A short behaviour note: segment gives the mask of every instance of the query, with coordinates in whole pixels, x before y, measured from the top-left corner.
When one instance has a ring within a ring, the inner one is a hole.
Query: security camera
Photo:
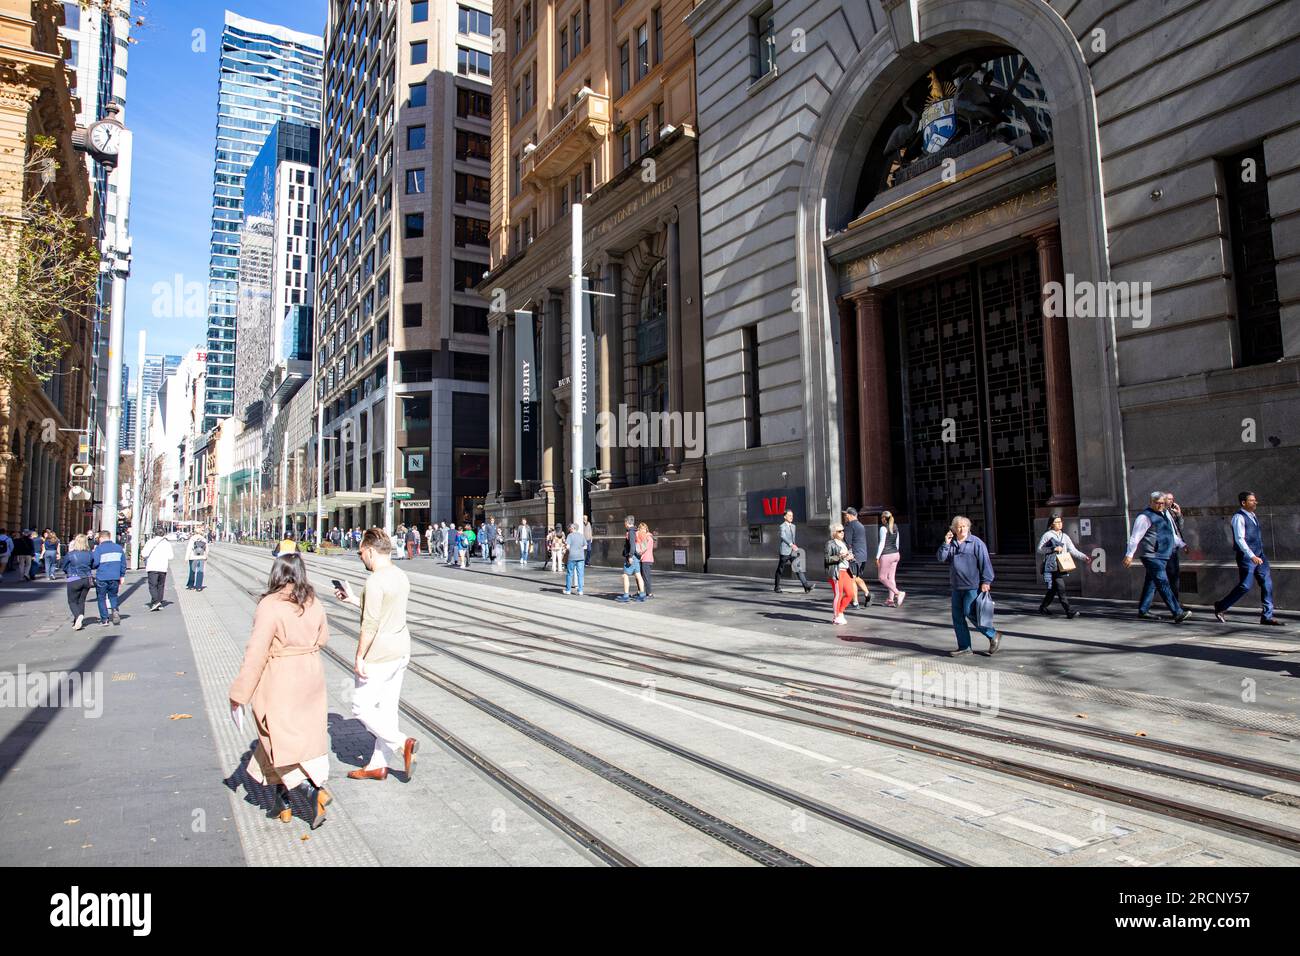
[[[537,148],[535,144],[530,142],[523,147],[523,152],[526,156],[530,154]]]

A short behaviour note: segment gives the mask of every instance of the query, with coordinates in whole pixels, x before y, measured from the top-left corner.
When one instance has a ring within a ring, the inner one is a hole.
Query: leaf
[[[173,720],[192,719],[192,715],[188,714],[182,714],[178,713],[176,714],[172,714],[169,716],[169,720]]]
[[[176,677],[177,676],[186,676],[186,672],[182,671],[178,671],[180,672],[174,672]]]
[[[1147,736],[1146,732],[1142,731],[1137,731],[1136,733],[1135,731],[1135,736],[1141,737],[1145,737]]]
[[[80,822],[80,818],[75,818],[71,819],[68,819],[62,822],[66,825],[71,825],[76,824]]]
[[[303,834],[300,838],[301,841],[305,842],[309,840],[311,835],[307,834]]]
[[[1081,719],[1088,719],[1088,715],[1085,713],[1076,713],[1074,716]]]

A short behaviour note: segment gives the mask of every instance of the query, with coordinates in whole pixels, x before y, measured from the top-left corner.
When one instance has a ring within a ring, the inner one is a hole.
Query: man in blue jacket
[[[108,626],[110,622],[115,625],[120,624],[120,617],[118,611],[118,594],[125,567],[125,555],[122,547],[113,541],[111,533],[107,531],[100,531],[98,535],[98,544],[92,553],[91,565],[94,572],[96,592],[101,626]]]
[[[971,533],[971,520],[964,516],[956,516],[937,553],[938,562],[950,565],[951,607],[953,625],[957,636],[958,648],[948,653],[953,657],[972,654],[970,632],[967,620],[973,617],[978,594],[990,592],[994,574],[987,548],[983,541]],[[995,654],[1000,646],[1001,636],[994,628],[979,625],[976,620],[976,628],[989,639],[988,656]]]
[[[1224,613],[1249,592],[1254,582],[1258,581],[1261,593],[1261,625],[1282,626],[1274,616],[1273,591],[1270,567],[1264,548],[1262,533],[1256,516],[1257,498],[1253,492],[1242,492],[1239,496],[1240,509],[1232,516],[1231,523],[1234,549],[1239,572],[1239,584],[1213,607],[1217,621],[1227,623]]]

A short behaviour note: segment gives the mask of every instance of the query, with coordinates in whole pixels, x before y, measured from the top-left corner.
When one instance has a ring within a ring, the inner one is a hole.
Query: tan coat
[[[327,726],[327,695],[323,665],[319,649],[328,642],[328,623],[320,600],[312,600],[300,611],[282,592],[264,597],[258,605],[242,666],[228,693],[231,701],[251,706],[262,748],[271,767],[288,767],[329,753]]]

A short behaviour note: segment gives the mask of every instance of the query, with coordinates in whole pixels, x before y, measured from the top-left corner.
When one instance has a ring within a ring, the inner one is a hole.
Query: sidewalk
[[[184,561],[176,561],[169,575],[163,611],[147,612],[147,582],[144,572],[130,572],[121,585],[120,626],[92,624],[73,632],[63,579],[20,583],[11,572],[0,590],[0,834],[0,865],[158,866],[242,864],[244,858],[233,826],[204,706],[198,671],[176,600],[175,586],[184,587]],[[93,591],[87,602],[87,621],[97,619]],[[81,675],[62,681],[49,675]]]

